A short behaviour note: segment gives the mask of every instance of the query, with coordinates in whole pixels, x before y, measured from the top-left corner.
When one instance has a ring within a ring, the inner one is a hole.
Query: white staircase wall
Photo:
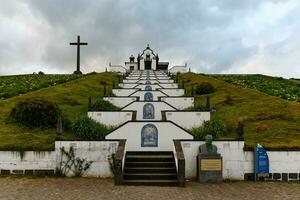
[[[190,129],[194,127],[199,127],[203,125],[204,121],[209,121],[210,119],[210,112],[193,112],[175,111],[167,111],[166,114],[166,119],[173,122],[186,129]]]
[[[172,97],[183,96],[184,94],[184,89],[158,89],[161,91],[166,94],[168,95],[166,96]]]
[[[174,108],[164,102],[135,102],[123,108],[122,110],[126,111],[127,110],[136,110],[137,112],[137,120],[162,120],[162,114],[161,112],[165,110],[175,110]],[[143,108],[146,103],[150,103],[154,106],[154,110],[155,116],[154,114],[155,119],[143,119]]]
[[[105,139],[113,140],[126,139],[126,145],[127,151],[173,151],[173,139],[192,140],[193,136],[189,134],[189,133],[170,122],[129,122],[116,130],[106,136]],[[158,147],[141,147],[141,130],[145,124],[153,124],[157,127],[158,131]]]
[[[88,112],[88,117],[95,120],[96,121],[107,126],[117,126],[122,124],[128,121],[131,121],[132,119],[133,112],[127,111],[129,112],[121,111],[122,112],[116,111],[102,111],[100,112]]]
[[[137,98],[135,97],[104,97],[103,99],[107,101],[108,101],[116,106],[121,108],[128,105],[128,104],[137,100]]]
[[[158,97],[162,97],[167,96],[160,91],[150,91],[153,95],[153,101],[158,101]],[[148,91],[138,91],[131,95],[133,97],[139,97],[140,99],[140,101],[144,101],[144,97],[145,93],[150,92]]]
[[[112,93],[117,96],[128,96],[132,94],[139,89],[112,89]]]
[[[162,96],[161,101],[164,101],[175,107],[176,109],[181,110],[191,107],[195,106],[194,105],[194,97],[163,97]]]

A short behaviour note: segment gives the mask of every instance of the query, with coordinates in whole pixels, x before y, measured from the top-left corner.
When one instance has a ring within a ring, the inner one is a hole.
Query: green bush
[[[209,134],[213,136],[213,138],[216,138],[218,135],[223,133],[226,132],[226,128],[225,124],[221,121],[217,120],[212,120],[210,121],[205,121],[203,125],[204,126],[193,128],[191,130],[192,134],[194,135],[195,139],[200,140],[204,139],[205,136]]]
[[[199,95],[214,93],[215,91],[215,89],[212,84],[211,84],[207,82],[203,82],[196,85],[195,93]]]
[[[16,122],[32,127],[55,127],[58,117],[61,113],[61,112],[57,104],[45,99],[41,98],[35,98],[26,99],[21,101],[17,103],[15,107],[11,110],[9,118],[11,122]]]
[[[85,116],[77,119],[73,125],[73,131],[75,135],[81,139],[88,140],[103,140],[105,139],[105,135],[110,131],[108,127],[104,125],[99,123],[92,119],[86,116]]]
[[[116,111],[120,110],[120,108],[114,105],[108,101],[101,99],[99,99],[95,101],[92,105],[90,109],[92,111]]]

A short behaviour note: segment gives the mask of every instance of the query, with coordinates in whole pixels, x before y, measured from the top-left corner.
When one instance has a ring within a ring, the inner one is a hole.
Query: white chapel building
[[[162,70],[166,71],[168,70],[172,73],[182,72],[181,73],[187,72],[187,65],[181,66],[175,66],[169,69],[169,62],[163,62],[159,61],[159,57],[157,53],[155,54],[153,50],[149,47],[149,43],[146,48],[143,50],[141,54],[138,54],[136,58],[132,55],[129,57],[129,61],[127,63],[126,61],[124,65],[115,65],[109,64],[109,71],[116,72],[124,73],[136,70]]]

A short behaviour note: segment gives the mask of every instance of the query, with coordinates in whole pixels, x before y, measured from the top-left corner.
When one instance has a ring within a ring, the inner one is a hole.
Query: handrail
[[[183,187],[185,187],[185,160],[184,155],[180,141],[181,140],[174,140],[174,151],[175,149],[174,155],[176,164],[177,172],[177,176],[178,186]]]
[[[123,181],[123,170],[125,158],[125,148],[126,140],[120,140],[115,156],[116,171],[115,178],[115,185],[121,185]]]

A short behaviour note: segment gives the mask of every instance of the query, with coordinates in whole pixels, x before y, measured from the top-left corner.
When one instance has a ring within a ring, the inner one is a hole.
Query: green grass
[[[243,122],[245,125],[245,138],[246,148],[253,147],[257,142],[270,149],[300,149],[300,102],[289,101],[260,92],[254,89],[246,88],[240,85],[227,83],[227,82],[208,76],[191,73],[188,73],[180,75],[180,81],[185,80],[185,89],[187,89],[187,94],[190,93],[192,85],[195,85],[200,82],[210,82],[217,90],[216,92],[210,95],[211,107],[215,108],[216,112],[212,113],[212,118],[219,119],[225,122],[227,128],[227,132],[219,136],[219,139],[237,139],[236,128],[239,121]],[[203,104],[206,95],[196,95],[195,100],[196,104]]]
[[[99,97],[103,96],[103,89],[105,85],[107,91],[110,91],[114,80],[116,83],[118,80],[117,74],[109,73],[101,73],[87,76],[65,83],[55,86],[42,89],[10,98],[6,99],[0,99],[0,150],[17,150],[21,151],[28,150],[52,150],[54,147],[56,133],[55,129],[30,129],[21,125],[12,123],[6,123],[6,119],[11,109],[19,100],[30,97],[43,97],[48,99],[57,103],[62,110],[65,116],[72,122],[78,117],[87,114],[88,106],[88,96],[99,98]],[[70,132],[64,132],[63,137],[65,139],[76,140],[77,138]]]
[[[296,80],[289,79],[285,79],[281,77],[274,77],[262,75],[213,75],[214,77],[225,81],[229,83],[238,84],[243,86],[247,88],[257,89],[257,90],[273,96],[276,96],[285,99],[293,101],[297,101],[300,102],[300,83]]]
[[[20,94],[24,94],[28,92],[35,91],[42,88],[46,88],[50,86],[54,86],[63,83],[82,77],[84,75],[66,74],[61,74],[57,75],[51,74],[46,75],[44,74],[29,74],[27,75],[3,76],[0,76],[0,100],[2,97],[2,99],[11,97],[16,96]]]

